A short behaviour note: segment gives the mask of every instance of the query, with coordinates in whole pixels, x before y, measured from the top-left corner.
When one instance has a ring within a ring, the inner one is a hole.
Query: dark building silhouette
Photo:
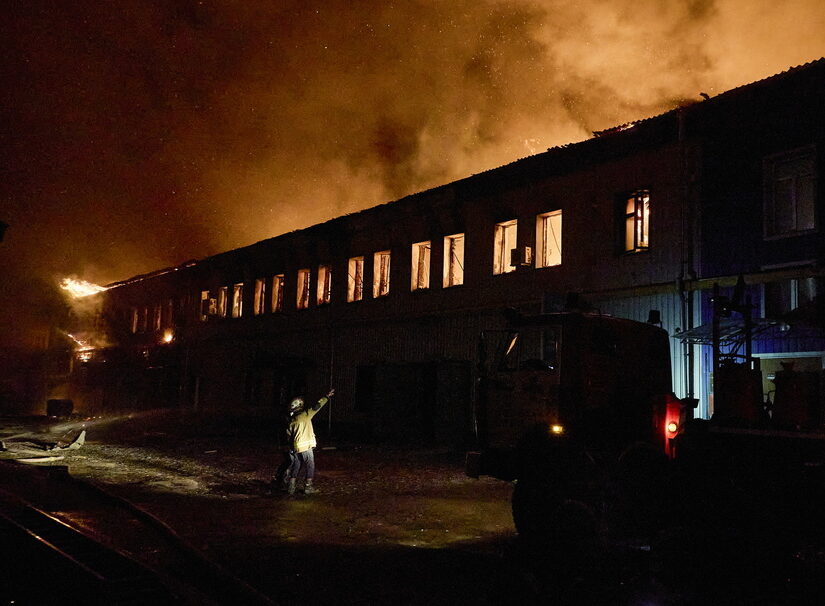
[[[742,87],[658,115],[598,133],[584,142],[563,146],[399,200],[207,258],[115,283],[98,296],[99,308],[84,332],[103,345],[75,359],[64,383],[79,409],[114,410],[162,406],[198,408],[277,407],[295,392],[322,393],[334,384],[337,394],[329,422],[380,437],[448,443],[469,432],[480,331],[505,325],[504,307],[529,313],[558,310],[571,305],[644,321],[652,309],[671,335],[675,394],[698,399],[697,415],[708,416],[714,412],[708,327],[714,286],[729,297],[741,275],[745,286],[736,294],[752,311],[755,326],[753,350],[764,366],[763,393],[775,398],[777,371],[805,372],[795,389],[804,389],[816,423],[822,422],[822,375],[825,347],[817,304],[823,271],[822,194],[817,179],[823,168],[825,60],[819,60]],[[735,348],[735,317],[724,327]]]

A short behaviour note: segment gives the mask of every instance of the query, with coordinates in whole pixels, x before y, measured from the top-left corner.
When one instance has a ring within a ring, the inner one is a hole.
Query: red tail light
[[[681,401],[673,395],[666,398],[666,407],[664,425],[665,452],[672,457],[672,439],[676,437],[680,429],[681,413]]]

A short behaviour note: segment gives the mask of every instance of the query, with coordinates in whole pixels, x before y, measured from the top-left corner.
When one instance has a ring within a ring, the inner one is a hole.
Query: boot
[[[315,494],[319,493],[318,489],[313,486],[313,479],[307,479],[305,485],[303,492],[308,495]]]
[[[281,478],[273,481],[273,487],[280,492],[284,492],[288,491],[289,481],[290,478],[288,476],[284,476]]]
[[[287,494],[291,496],[295,494],[296,490],[297,481],[296,478],[289,478],[286,490]]]

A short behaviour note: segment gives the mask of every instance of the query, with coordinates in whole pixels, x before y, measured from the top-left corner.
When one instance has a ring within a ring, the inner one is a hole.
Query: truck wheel
[[[567,498],[563,492],[550,486],[536,482],[518,481],[514,488],[512,500],[512,513],[517,532],[526,542],[549,547],[568,548],[579,542],[588,542],[597,538],[598,532],[598,524],[596,515],[588,505],[580,501]]]
[[[665,454],[651,445],[640,442],[629,447],[620,455],[616,472],[611,479],[611,489],[608,504],[608,525],[611,533],[627,536],[652,536],[667,525],[672,518],[671,487],[669,462]]]
[[[515,483],[512,498],[512,513],[515,527],[520,537],[526,538],[546,535],[550,526],[550,514],[563,502],[563,497],[552,490],[550,486],[544,485],[534,481],[520,480]]]
[[[587,600],[579,602],[585,591],[597,585],[591,581],[594,572],[598,567],[600,547],[597,518],[592,509],[582,502],[570,499],[562,499],[559,493],[539,484],[519,481],[514,489],[513,500],[513,514],[519,534],[518,552],[523,566],[528,572],[540,599],[530,603],[574,603],[567,600],[575,596],[575,603],[594,603]],[[584,588],[577,586],[585,578]]]

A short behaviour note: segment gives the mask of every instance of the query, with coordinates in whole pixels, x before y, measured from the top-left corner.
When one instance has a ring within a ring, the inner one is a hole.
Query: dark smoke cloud
[[[506,163],[554,145],[584,138],[592,131],[666,110],[703,92],[713,94],[824,55],[825,7],[819,1],[793,0],[775,5],[765,0],[584,0],[398,2],[206,0],[32,1],[4,5],[2,32],[3,179],[0,218],[12,225],[0,249],[3,301],[40,301],[39,292],[23,286],[72,274],[103,283],[250,243]],[[13,309],[0,308],[0,330],[19,323]]]

